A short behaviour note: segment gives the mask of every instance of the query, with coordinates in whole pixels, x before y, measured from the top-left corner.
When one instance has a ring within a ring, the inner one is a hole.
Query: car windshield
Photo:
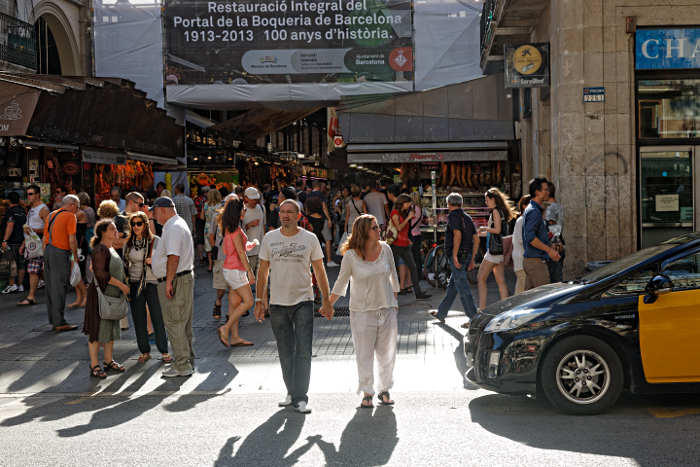
[[[607,278],[627,269],[643,262],[652,257],[677,246],[677,243],[663,243],[636,252],[628,256],[613,262],[599,269],[593,271],[578,278],[573,281],[575,283],[592,283]]]

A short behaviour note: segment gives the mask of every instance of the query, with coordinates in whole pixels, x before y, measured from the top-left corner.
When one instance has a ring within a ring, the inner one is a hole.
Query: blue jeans
[[[288,394],[292,396],[292,404],[296,407],[299,402],[308,402],[307,394],[309,386],[311,365],[314,310],[312,301],[305,301],[292,306],[271,305],[270,316],[271,325],[276,341],[284,380]]]
[[[452,256],[448,258],[452,270],[452,274],[449,280],[445,296],[439,306],[437,313],[437,318],[441,320],[445,319],[450,308],[459,294],[463,307],[467,316],[471,319],[477,314],[477,311],[467,276],[467,268],[471,261],[471,252],[466,260],[460,260],[461,269],[455,268]]]
[[[550,277],[550,283],[557,283],[563,281],[563,263],[566,256],[566,250],[559,251],[560,257],[560,261],[547,261],[548,268]]]

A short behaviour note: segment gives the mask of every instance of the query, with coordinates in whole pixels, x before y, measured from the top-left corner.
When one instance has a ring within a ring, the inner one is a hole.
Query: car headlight
[[[549,311],[549,308],[527,308],[523,309],[517,309],[506,312],[494,317],[489,323],[484,330],[484,332],[491,332],[511,330],[533,321],[538,317],[548,311]]]

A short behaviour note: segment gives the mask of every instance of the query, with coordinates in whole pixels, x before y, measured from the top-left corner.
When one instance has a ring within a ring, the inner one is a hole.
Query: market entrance
[[[695,231],[700,230],[700,218],[694,215],[694,208],[700,205],[700,192],[696,188],[700,179],[700,146],[656,146],[640,148],[640,173],[641,247],[645,248],[674,237]]]

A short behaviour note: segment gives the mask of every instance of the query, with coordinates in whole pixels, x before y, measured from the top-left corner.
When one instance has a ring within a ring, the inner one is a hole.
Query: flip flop
[[[33,300],[31,300],[27,298],[28,299],[25,299],[21,302],[17,302],[17,306],[29,306],[34,305],[37,303]],[[25,301],[30,302],[28,303],[22,303]]]
[[[217,328],[217,333],[221,342],[225,347],[229,347],[230,346],[229,344],[223,335],[220,328]]]
[[[432,316],[437,319],[442,323],[446,322],[445,321],[444,319],[439,319],[436,311],[431,311],[433,312],[428,313]]]
[[[243,340],[243,341],[233,344],[230,345],[232,346],[250,346],[254,345],[254,343],[247,341]]]
[[[373,398],[370,394],[370,396],[367,396],[363,397],[362,402],[369,402],[370,404],[371,405],[367,405],[361,404],[361,406],[359,407],[366,409],[373,409],[374,407],[372,403]]]

